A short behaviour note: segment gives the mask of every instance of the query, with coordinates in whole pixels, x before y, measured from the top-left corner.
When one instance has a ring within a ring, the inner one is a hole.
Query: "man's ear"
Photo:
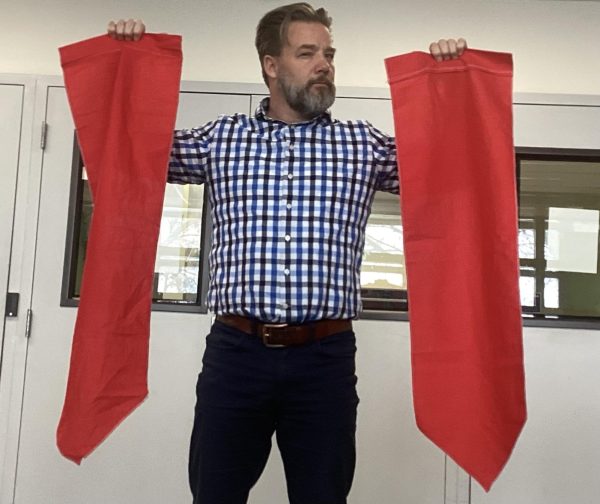
[[[277,78],[278,72],[278,62],[276,57],[269,55],[265,55],[263,59],[263,67],[264,71],[268,77],[273,79]]]

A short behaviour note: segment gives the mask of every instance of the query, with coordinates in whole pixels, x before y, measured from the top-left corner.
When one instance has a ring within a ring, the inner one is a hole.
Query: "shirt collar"
[[[277,121],[268,116],[269,103],[270,99],[267,97],[262,99],[257,108],[255,112],[255,116],[257,119],[269,121]],[[329,110],[328,110],[313,118],[309,120],[293,124],[306,124],[315,123],[323,125],[330,124],[332,121],[331,114]]]

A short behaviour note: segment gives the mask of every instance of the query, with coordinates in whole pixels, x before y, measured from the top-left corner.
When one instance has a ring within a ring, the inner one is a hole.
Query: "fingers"
[[[133,38],[133,28],[135,25],[135,21],[132,19],[130,19],[125,22],[124,33],[124,35],[126,40],[132,40]]]
[[[441,39],[437,42],[430,43],[429,49],[432,56],[436,61],[444,61],[452,59],[456,59],[462,55],[467,47],[466,40],[460,37],[458,40],[452,39]]]
[[[120,19],[117,23],[116,32],[116,38],[119,40],[124,40],[125,25],[125,21]]]
[[[111,20],[108,24],[107,28],[107,32],[111,37],[116,38],[116,24],[115,22]]]
[[[133,34],[134,40],[138,41],[142,37],[145,32],[145,26],[142,20],[138,19],[135,23],[133,29]]]
[[[439,45],[441,55],[443,60],[447,60],[450,59],[450,54],[448,41],[444,39],[440,39],[438,42],[438,47]]]
[[[456,58],[458,57],[457,48],[457,42],[453,39],[448,39],[447,43],[449,54],[451,58]]]
[[[108,23],[107,30],[108,35],[117,40],[126,40],[130,41],[133,40],[137,41],[142,37],[145,32],[145,26],[142,20],[136,20],[129,18],[131,19],[125,20],[121,19],[115,23],[113,20]]]
[[[438,43],[432,42],[429,47],[430,53],[433,57],[438,62],[443,60],[440,47]]]

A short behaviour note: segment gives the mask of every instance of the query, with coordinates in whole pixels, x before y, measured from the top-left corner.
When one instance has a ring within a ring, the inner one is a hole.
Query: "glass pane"
[[[529,221],[521,220],[520,223],[520,227],[518,235],[518,239],[519,257],[523,259],[535,259],[535,229],[523,229],[524,225],[525,227]]]
[[[377,193],[369,220],[367,224],[365,245],[361,275],[361,284],[363,289],[369,289],[372,296],[371,289],[394,290],[406,290],[406,283],[402,228],[398,195],[383,193]]]
[[[544,251],[544,259],[547,261],[554,261],[558,260],[559,238],[558,234],[555,230],[550,228],[549,223],[547,223],[547,229],[545,234]]]
[[[598,249],[600,217],[600,211],[588,209],[549,207],[548,236],[552,236],[552,240],[548,240],[547,271],[566,271],[596,274],[598,270]]]
[[[203,193],[203,186],[193,185],[169,185],[166,188],[155,269],[155,290],[154,295],[156,299],[196,303],[197,299],[199,272]]]
[[[544,306],[547,308],[559,308],[559,278],[544,278]]]
[[[521,276],[519,280],[520,294],[521,306],[534,306],[535,300],[535,278],[528,276]]]
[[[81,205],[77,210],[79,217],[79,228],[77,234],[78,239],[76,245],[76,251],[73,257],[76,261],[75,270],[75,279],[73,293],[73,297],[79,298],[82,278],[83,268],[87,248],[88,232],[91,221],[93,206],[90,188],[87,179],[87,175],[85,171],[85,167],[81,166],[81,171],[82,175],[81,180]]]
[[[600,158],[544,155],[528,155],[519,156],[520,176],[520,222],[519,245],[522,271],[525,266],[532,272],[536,291],[542,297],[541,313],[545,315],[600,317],[600,275],[598,261],[600,226]],[[530,243],[532,229],[537,235],[537,242]],[[531,255],[531,247],[535,253]]]

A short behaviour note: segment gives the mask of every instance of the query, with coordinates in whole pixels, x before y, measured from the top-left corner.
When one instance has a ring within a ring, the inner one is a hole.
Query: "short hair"
[[[287,5],[272,10],[264,15],[257,26],[255,44],[258,54],[261,66],[263,78],[268,87],[268,79],[263,67],[263,59],[265,55],[280,56],[283,45],[287,42],[287,33],[290,23],[296,21],[320,23],[329,29],[331,26],[332,20],[327,11],[323,8],[315,9],[309,4],[304,2]]]

